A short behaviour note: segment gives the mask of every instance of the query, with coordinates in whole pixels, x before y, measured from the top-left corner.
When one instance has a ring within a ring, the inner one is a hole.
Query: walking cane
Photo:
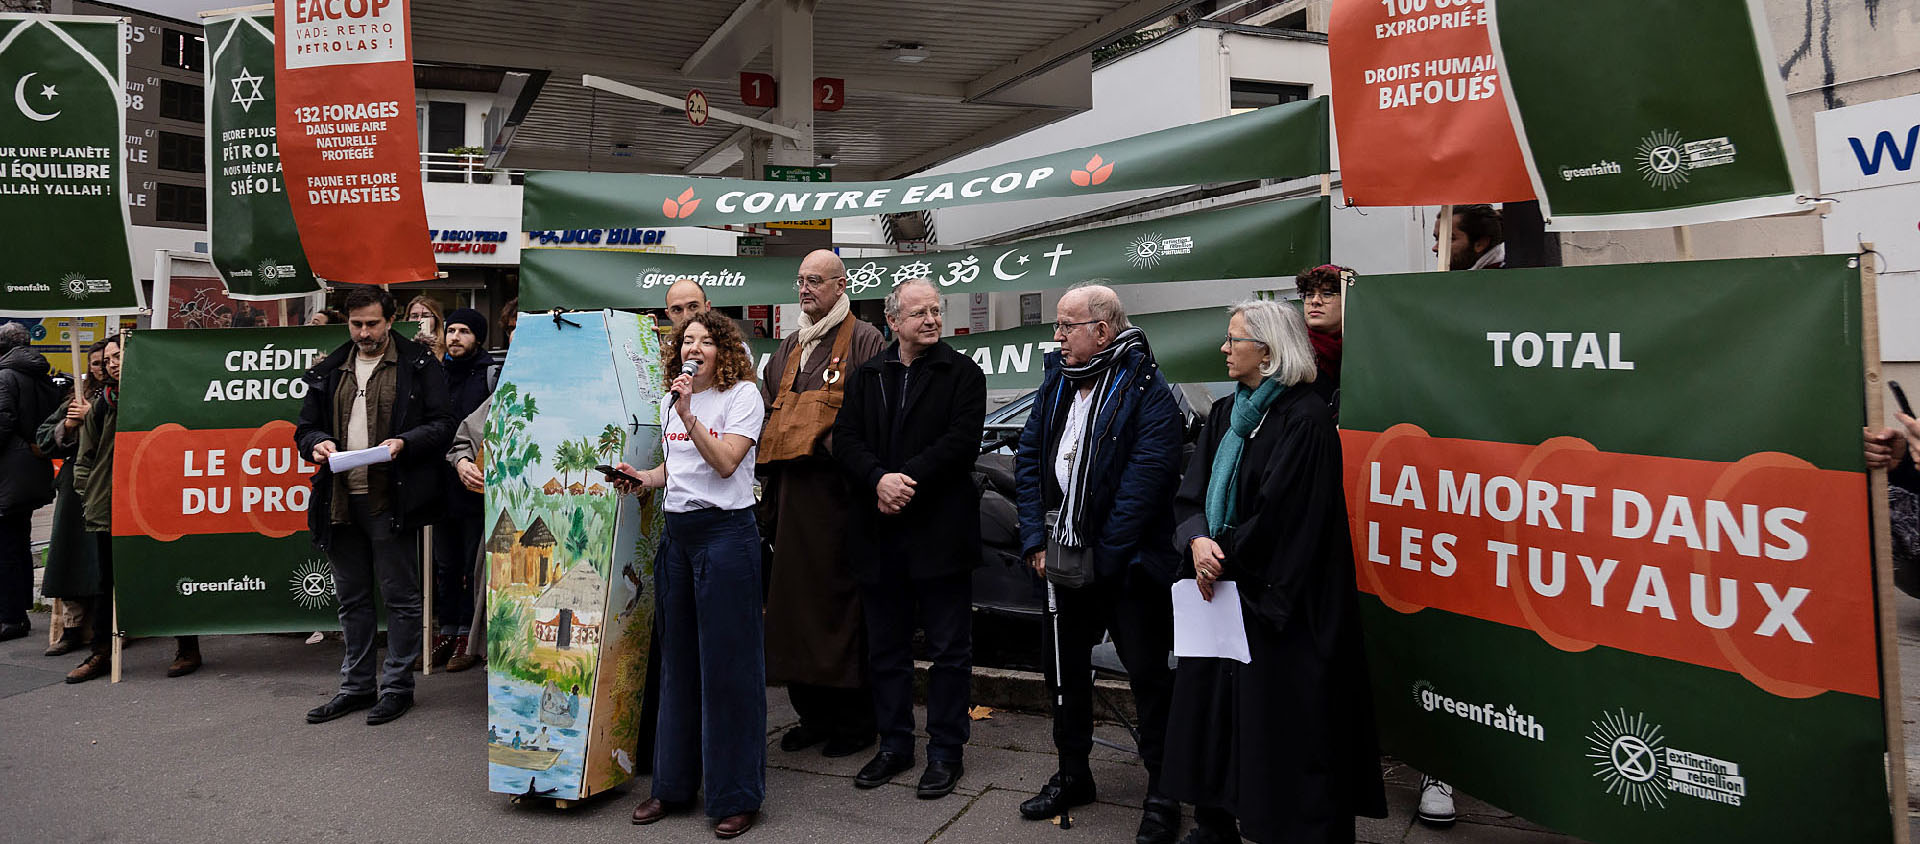
[[[1049,579],[1046,584],[1047,596],[1047,612],[1051,626],[1056,688],[1056,710],[1064,707],[1064,675],[1063,675],[1057,602],[1054,584]],[[1059,817],[1059,828],[1063,830],[1072,828],[1069,811],[1063,808]]]

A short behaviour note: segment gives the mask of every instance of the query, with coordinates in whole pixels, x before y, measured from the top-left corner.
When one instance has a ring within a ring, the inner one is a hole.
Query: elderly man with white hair
[[[1167,664],[1172,645],[1171,585],[1180,559],[1168,540],[1173,528],[1170,503],[1179,479],[1177,466],[1183,442],[1183,417],[1142,331],[1130,324],[1118,296],[1108,287],[1091,282],[1071,288],[1058,302],[1054,339],[1061,347],[1046,357],[1046,373],[1015,456],[1021,536],[1029,565],[1046,577],[1057,608],[1058,632],[1054,737],[1060,768],[1038,794],[1019,806],[1023,818],[1040,821],[1096,799],[1088,760],[1092,745],[1091,648],[1110,630],[1132,687],[1138,716],[1139,750],[1149,774],[1137,844],[1170,844],[1179,829],[1180,807],[1158,789],[1172,676]]]

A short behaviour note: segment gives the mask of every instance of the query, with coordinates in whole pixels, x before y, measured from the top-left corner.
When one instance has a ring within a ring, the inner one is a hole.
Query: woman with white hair
[[[1314,392],[1315,357],[1301,313],[1277,302],[1251,301],[1233,306],[1222,351],[1236,393],[1215,403],[1175,501],[1176,544],[1185,554],[1184,574],[1194,578],[1203,599],[1220,599],[1219,583],[1233,582],[1243,613],[1252,662],[1182,656],[1177,667],[1165,749],[1163,789],[1170,796],[1195,805],[1196,826],[1187,844],[1230,842],[1352,842],[1355,815],[1387,816],[1360,626],[1338,436],[1328,403]]]

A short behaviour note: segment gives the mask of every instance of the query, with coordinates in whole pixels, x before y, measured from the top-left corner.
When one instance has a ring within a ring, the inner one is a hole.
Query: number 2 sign
[[[843,78],[819,77],[814,80],[814,111],[838,111],[843,107],[845,96],[845,83]]]

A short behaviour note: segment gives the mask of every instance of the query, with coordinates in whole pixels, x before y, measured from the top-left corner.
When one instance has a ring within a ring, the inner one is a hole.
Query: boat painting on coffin
[[[656,501],[592,489],[598,463],[651,465],[658,460],[657,408],[660,365],[657,336],[630,313],[570,313],[567,325],[526,314],[492,401],[486,433],[487,537],[488,738],[489,784],[492,792],[576,801],[613,787],[633,777],[650,626],[652,551],[664,522]]]

